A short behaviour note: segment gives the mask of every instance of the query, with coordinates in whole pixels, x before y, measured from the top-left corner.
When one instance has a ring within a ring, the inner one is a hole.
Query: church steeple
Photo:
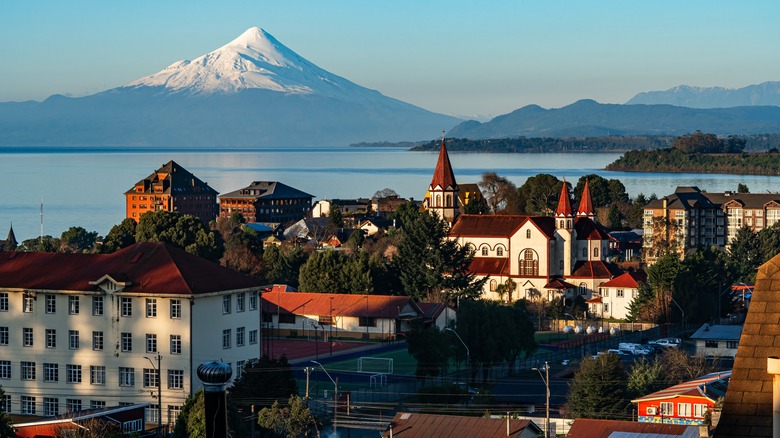
[[[14,234],[12,223],[9,230],[8,236],[4,243],[3,248],[0,248],[1,251],[3,249],[8,250],[15,250],[18,245],[18,243],[15,237],[15,232]]]
[[[459,190],[449,158],[445,143],[444,134],[442,131],[442,141],[439,156],[429,188],[424,203],[424,207],[428,210],[434,212],[447,221],[452,223],[460,212],[459,199]]]
[[[578,209],[577,216],[594,217],[595,213],[593,207],[591,195],[590,193],[588,180],[586,179]]]
[[[572,217],[573,215],[572,209],[569,197],[568,188],[566,182],[564,178],[555,217]]]

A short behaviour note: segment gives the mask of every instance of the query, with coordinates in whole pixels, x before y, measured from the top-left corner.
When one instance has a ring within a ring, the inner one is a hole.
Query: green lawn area
[[[393,374],[414,376],[416,367],[416,360],[408,354],[407,350],[402,349],[387,352],[377,353],[366,352],[365,357],[370,357],[393,358]],[[351,371],[356,372],[358,369],[358,358],[355,358],[347,360],[329,363],[327,368],[339,371]],[[386,363],[382,362],[364,362],[364,371],[376,373],[385,372],[386,368]]]

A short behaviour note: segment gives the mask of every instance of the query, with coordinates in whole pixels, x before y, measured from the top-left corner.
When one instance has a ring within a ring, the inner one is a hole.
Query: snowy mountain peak
[[[126,87],[163,87],[167,92],[195,94],[235,93],[246,89],[262,89],[291,94],[316,94],[326,96],[343,96],[347,93],[353,97],[365,97],[378,94],[324,70],[304,59],[259,27],[251,27],[229,43],[207,54],[190,61],[186,60],[176,62],[157,73],[141,78],[126,85]]]

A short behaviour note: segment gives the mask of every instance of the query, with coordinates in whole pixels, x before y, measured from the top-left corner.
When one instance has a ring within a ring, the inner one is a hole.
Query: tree
[[[118,224],[113,226],[104,239],[100,249],[100,253],[112,253],[136,243],[135,238],[137,223],[133,218],[127,218]]]
[[[669,348],[664,350],[662,354],[655,359],[659,361],[661,367],[664,371],[664,376],[665,386],[672,386],[677,384],[695,379],[703,375],[717,371],[721,365],[716,361],[708,362],[706,358],[702,355],[696,355],[692,356],[680,349]]]
[[[737,192],[737,193],[744,194],[750,193],[749,189],[747,185],[743,183],[738,183]]]
[[[574,198],[580,200],[584,189],[585,181],[588,181],[592,203],[594,208],[603,207],[607,206],[612,203],[609,181],[598,175],[594,174],[591,174],[580,177],[577,184],[574,189]]]
[[[301,268],[299,276],[299,285],[301,291],[328,293],[350,293],[354,291],[348,289],[349,280],[346,276],[345,267],[349,259],[342,252],[333,250],[325,250],[314,253]]]
[[[453,345],[448,334],[441,331],[435,326],[426,328],[419,324],[414,324],[407,337],[407,347],[409,354],[417,361],[416,370],[416,375],[418,379],[435,378],[444,373],[446,365],[453,354]]]
[[[671,317],[670,313],[671,299],[674,293],[677,278],[682,268],[680,261],[676,253],[668,253],[655,261],[657,262],[647,268],[647,281],[653,291],[653,294],[656,301],[654,304],[660,313],[658,315],[661,320],[655,322],[670,322]]]
[[[518,191],[521,197],[521,213],[549,215],[555,211],[563,182],[552,175],[546,174],[538,174],[538,175],[528,178]],[[570,183],[566,184],[570,187]]]
[[[61,246],[60,239],[48,235],[37,238],[27,239],[22,242],[22,243],[17,249],[18,251],[29,252],[58,252]]]
[[[619,209],[616,204],[612,204],[609,210],[608,219],[609,224],[608,228],[614,229],[618,229],[622,227],[622,215]]]
[[[343,215],[341,209],[337,206],[335,204],[331,203],[328,216],[329,220],[329,224],[334,228],[344,228]]]
[[[136,242],[164,242],[183,249],[188,252],[217,262],[222,256],[224,249],[224,245],[219,235],[213,231],[207,229],[199,218],[191,215],[185,215],[163,211],[142,213],[136,229]]]
[[[515,185],[506,178],[498,175],[494,172],[484,172],[478,184],[482,190],[486,200],[491,210],[495,213],[503,212],[510,213],[517,213],[517,189]]]
[[[77,227],[71,227],[61,234],[60,241],[61,245],[60,252],[76,253],[87,252],[93,249],[95,245],[98,236],[98,232],[89,232],[81,226]]]
[[[490,208],[486,201],[482,196],[478,198],[470,199],[464,207],[464,214],[490,214]]]
[[[225,242],[223,255],[220,261],[222,265],[246,274],[256,276],[261,276],[263,271],[262,261],[263,253],[263,245],[256,231],[244,225],[245,221],[243,216],[239,213],[233,213],[230,218],[218,217],[213,228],[221,235],[221,240]]]
[[[727,309],[729,306],[718,306],[718,300],[729,297],[713,296],[719,294],[724,285],[732,283],[727,267],[727,260],[724,254],[717,249],[707,248],[689,252],[680,265],[680,269],[675,280],[673,296],[678,305],[684,310],[686,322],[695,323],[710,321],[712,317],[718,313],[718,308]],[[677,306],[672,306],[673,320],[677,320]]]
[[[737,230],[737,232],[729,247],[730,263],[732,269],[736,276],[736,281],[752,281],[755,277],[758,268],[764,261],[762,258],[762,247],[760,239],[753,230],[745,225]]]
[[[295,395],[289,398],[286,406],[282,407],[276,400],[270,408],[263,408],[258,415],[258,424],[262,427],[273,431],[276,437],[297,438],[304,434],[308,435],[308,432],[314,420],[310,410],[299,396]]]
[[[3,410],[3,404],[0,404],[0,436],[5,437],[11,437],[15,436],[15,434],[12,425],[12,421],[8,413]],[[0,400],[2,400],[4,396],[4,391],[1,385],[0,387]]]
[[[390,188],[385,188],[381,190],[376,191],[372,198],[378,198],[397,197],[398,193],[394,190]]]
[[[652,218],[652,227],[651,244],[647,250],[647,257],[661,257],[670,253],[676,253],[683,245],[682,239],[683,237],[681,228],[675,220],[671,220],[662,216],[657,216]]]
[[[393,266],[398,275],[405,294],[422,301],[427,297],[443,292],[451,297],[476,297],[480,295],[485,279],[477,280],[469,268],[473,254],[471,247],[467,246],[460,247],[454,240],[447,239],[448,225],[439,217],[426,212],[412,219],[404,226],[399,239],[397,255],[393,259]]]
[[[641,359],[634,361],[628,374],[627,381],[627,390],[629,397],[634,398],[646,395],[662,389],[668,386],[666,382],[666,373],[660,361],[656,360],[649,360],[643,357]]]
[[[645,321],[650,322],[654,322],[658,320],[661,313],[658,307],[658,303],[655,296],[655,292],[651,286],[645,283],[641,284],[637,295],[630,303],[628,309],[627,320],[630,322],[640,322]]]
[[[118,438],[123,436],[118,424],[116,422],[97,417],[93,417],[79,422],[75,424],[71,423],[62,426],[56,427],[55,436],[59,438]],[[16,435],[12,433],[9,435],[0,435],[4,437],[12,437]]]
[[[517,286],[516,282],[515,282],[509,277],[505,282],[501,284],[496,287],[496,292],[502,300],[504,297],[504,295],[507,295],[507,303],[512,304],[512,293],[516,290]]]
[[[567,407],[573,418],[612,419],[624,420],[628,417],[631,404],[625,387],[626,374],[620,362],[620,356],[613,354],[604,354],[595,359],[584,358],[571,383],[567,403]]]

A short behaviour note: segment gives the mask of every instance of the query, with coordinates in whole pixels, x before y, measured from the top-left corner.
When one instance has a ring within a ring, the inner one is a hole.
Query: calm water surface
[[[438,152],[414,152],[393,148],[267,148],[254,150],[224,151],[185,151],[172,149],[166,152],[114,150],[36,150],[22,149],[12,152],[0,151],[0,239],[4,239],[11,221],[19,241],[34,237],[40,234],[40,203],[44,203],[44,233],[57,237],[70,226],[81,226],[104,235],[125,217],[124,192],[169,160],[174,160],[221,193],[238,189],[256,180],[277,180],[314,195],[315,199],[369,197],[378,190],[389,187],[405,197],[423,199],[437,159]],[[520,187],[529,176],[545,172],[574,182],[584,174],[596,173],[605,178],[616,178],[622,181],[630,195],[655,193],[662,196],[672,193],[677,185],[695,185],[706,191],[736,190],[738,183],[746,183],[752,192],[780,191],[780,177],[728,175],[606,172],[601,169],[621,155],[613,153],[537,154],[451,153],[450,157],[458,183],[477,183],[484,171],[493,171],[508,178]]]

